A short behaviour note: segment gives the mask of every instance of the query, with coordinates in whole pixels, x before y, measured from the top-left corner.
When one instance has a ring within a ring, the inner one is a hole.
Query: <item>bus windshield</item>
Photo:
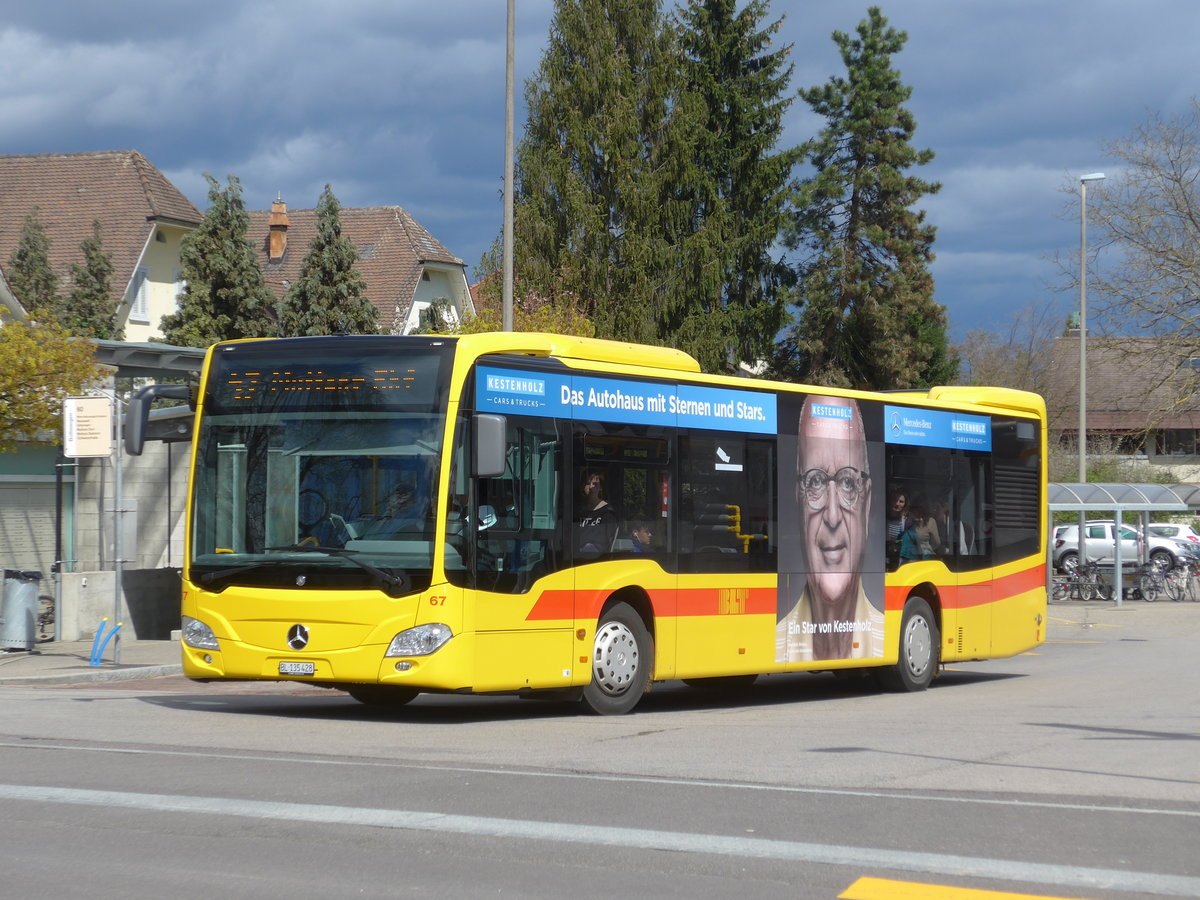
[[[378,588],[393,596],[427,588],[431,582],[436,514],[436,486],[444,437],[448,373],[452,352],[447,342],[424,339],[405,341],[339,337],[272,342],[269,362],[253,343],[226,345],[215,351],[206,383],[197,449],[189,577],[207,590],[220,591],[231,585],[328,589]]]

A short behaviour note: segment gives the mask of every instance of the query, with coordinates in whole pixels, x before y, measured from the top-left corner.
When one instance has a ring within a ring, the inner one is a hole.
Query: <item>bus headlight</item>
[[[213,650],[220,650],[219,644],[212,629],[205,623],[184,615],[181,622],[181,636],[184,643],[193,648]]]
[[[401,657],[429,655],[437,650],[449,640],[453,635],[449,626],[439,623],[422,625],[403,631],[394,637],[385,655],[387,657]]]

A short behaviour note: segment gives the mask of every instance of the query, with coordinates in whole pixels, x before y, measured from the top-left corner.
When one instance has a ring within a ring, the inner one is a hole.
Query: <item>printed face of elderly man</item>
[[[799,430],[797,499],[801,514],[801,526],[809,575],[808,582],[815,617],[822,618],[836,611],[847,612],[854,608],[867,537],[871,492],[866,443],[862,420],[856,403],[845,398],[810,396],[804,404]]]

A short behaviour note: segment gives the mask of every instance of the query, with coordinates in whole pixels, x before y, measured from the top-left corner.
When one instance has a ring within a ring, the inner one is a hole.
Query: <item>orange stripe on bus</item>
[[[943,609],[965,609],[983,605],[1045,586],[1045,566],[1043,562],[1026,569],[993,580],[961,585],[948,584],[936,586]],[[901,611],[913,587],[901,585],[886,588],[885,605],[887,610]]]
[[[734,614],[776,614],[776,589],[756,587],[752,588],[713,588],[648,591],[656,617],[729,615]],[[596,618],[610,592],[583,589],[574,591],[566,590],[554,590],[543,592],[526,617],[526,621],[536,621]]]
[[[777,590],[769,587],[735,588],[715,588],[648,590],[656,617],[712,616],[736,614],[764,615],[777,613]],[[979,606],[1036,589],[1045,583],[1045,564],[1039,564],[994,580],[962,585],[948,584],[936,586],[943,609],[964,609]],[[546,590],[537,599],[526,617],[526,621],[596,619],[611,590]],[[901,611],[912,589],[906,585],[886,587],[885,608],[890,611]]]

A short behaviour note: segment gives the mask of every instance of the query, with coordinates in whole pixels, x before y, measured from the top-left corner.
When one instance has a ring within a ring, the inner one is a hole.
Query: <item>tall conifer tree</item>
[[[958,366],[947,347],[945,309],[933,300],[934,283],[929,270],[936,230],[912,206],[941,186],[904,173],[912,167],[926,164],[934,157],[931,150],[917,150],[910,144],[917,124],[903,104],[912,94],[890,61],[902,49],[908,35],[889,26],[878,7],[871,7],[854,35],[833,33],[848,74],[799,94],[827,124],[818,136],[803,147],[817,174],[800,186],[792,243],[810,251],[800,271],[799,318],[781,346],[775,365],[781,374],[814,383],[877,389],[919,387],[951,382]]]
[[[328,183],[319,200],[316,212],[316,234],[301,265],[300,277],[288,292],[280,311],[280,334],[284,336],[327,335],[342,332],[356,334],[377,334],[379,327],[378,309],[366,298],[366,285],[357,267],[358,253],[352,241],[342,233],[339,204]]]
[[[6,274],[6,278],[15,295],[27,311],[53,314],[56,308],[59,278],[49,263],[50,242],[40,219],[40,209],[35,206],[24,220],[17,245],[10,257]]]
[[[528,119],[517,157],[518,182],[515,219],[516,269],[526,290],[544,299],[569,294],[592,319],[600,336],[650,343],[668,343],[674,338],[661,327],[685,300],[686,279],[679,265],[676,244],[688,231],[688,208],[675,187],[690,180],[692,129],[682,116],[677,42],[662,13],[659,0],[557,0],[548,43],[537,73],[526,85]]]
[[[753,0],[739,11],[737,0],[690,0],[678,15],[687,89],[699,104],[694,179],[688,187],[695,237],[685,264],[695,301],[679,310],[683,318],[669,326],[679,332],[679,346],[695,355],[709,371],[767,357],[784,320],[784,298],[791,271],[771,254],[785,225],[790,202],[791,172],[800,156],[799,148],[778,148],[783,115],[794,99],[787,93],[792,67],[788,62],[791,45],[772,48],[771,41],[781,21],[760,25],[769,12],[769,0]]]
[[[227,187],[222,189],[214,176],[205,174],[209,187],[209,207],[199,228],[184,237],[181,248],[181,276],[185,283],[178,311],[163,318],[161,326],[166,342],[181,346],[205,347],[220,340],[270,336],[277,332],[273,297],[266,287],[256,252],[248,239],[249,219],[245,209],[239,180],[230,174]]]
[[[92,234],[81,243],[84,262],[70,264],[71,291],[58,311],[58,320],[73,334],[87,337],[110,340],[122,340],[124,331],[116,325],[116,308],[111,295],[113,268],[111,257],[103,248],[100,221],[94,219]]]

